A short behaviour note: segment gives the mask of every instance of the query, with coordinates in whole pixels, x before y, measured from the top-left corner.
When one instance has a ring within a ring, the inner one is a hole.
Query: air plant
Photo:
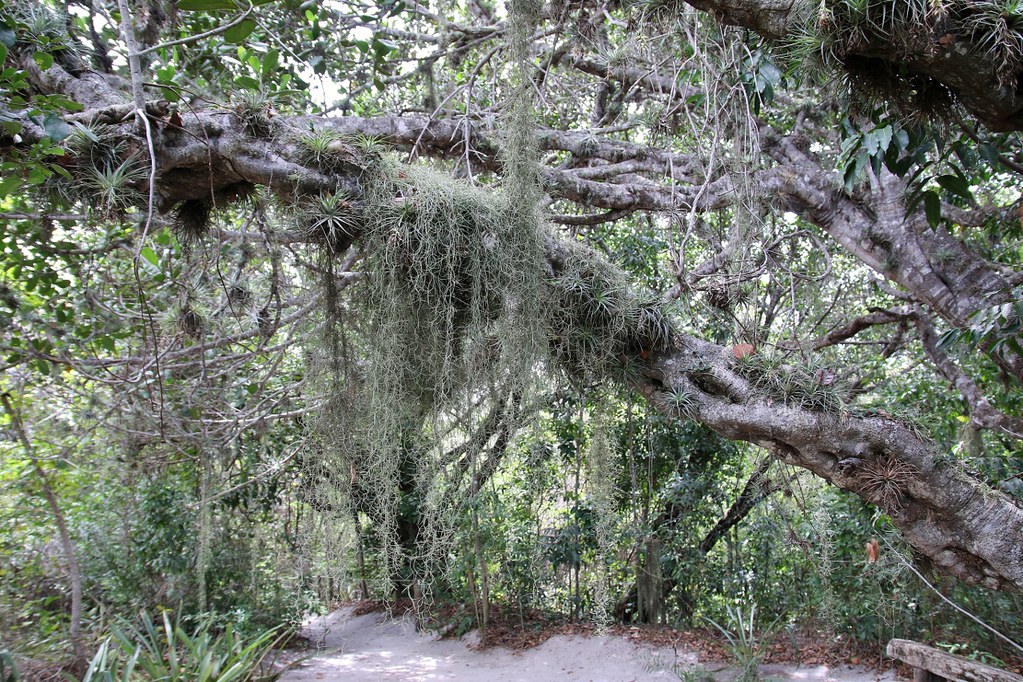
[[[346,144],[341,136],[329,130],[321,130],[312,132],[302,137],[300,141],[302,147],[301,156],[303,162],[316,167],[324,173],[335,174],[342,170],[346,163],[351,163],[353,159],[351,148]]]
[[[888,512],[896,512],[903,507],[903,497],[911,480],[918,474],[918,470],[915,466],[891,457],[881,457],[869,461],[860,467],[857,475],[863,494],[870,500]]]
[[[342,250],[343,246],[350,243],[359,228],[359,218],[349,195],[342,191],[334,193],[325,193],[303,204],[299,212],[299,219],[303,224],[308,236],[313,240],[324,245],[336,252]]]
[[[700,407],[699,402],[691,390],[685,387],[673,387],[659,394],[660,399],[663,404],[674,413],[680,417],[688,419],[695,419]]]
[[[137,152],[115,166],[113,162],[99,167],[89,166],[83,179],[83,186],[91,204],[99,207],[106,215],[119,215],[142,202],[144,197],[135,185],[146,178],[147,169]]]

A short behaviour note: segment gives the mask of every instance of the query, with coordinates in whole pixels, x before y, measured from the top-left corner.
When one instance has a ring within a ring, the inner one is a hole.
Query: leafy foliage
[[[80,682],[126,682],[140,680],[176,682],[241,682],[254,679],[273,648],[282,640],[274,629],[244,642],[229,624],[221,634],[213,631],[209,620],[188,631],[180,624],[174,624],[165,611],[161,622],[155,622],[148,614],[142,613],[139,627],[129,626],[112,628],[111,636],[101,644]],[[257,679],[269,679],[261,674]]]

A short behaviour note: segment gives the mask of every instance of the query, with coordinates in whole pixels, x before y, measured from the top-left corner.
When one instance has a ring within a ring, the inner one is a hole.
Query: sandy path
[[[636,682],[680,680],[671,669],[677,662],[679,671],[699,665],[695,654],[680,651],[678,656],[669,648],[655,648],[635,644],[616,636],[555,636],[535,648],[519,651],[496,648],[479,651],[470,648],[465,640],[441,640],[428,634],[416,633],[408,619],[397,620],[379,612],[353,617],[347,608],[310,622],[309,633],[323,644],[325,652],[286,674],[282,682],[375,682],[379,680],[427,681],[454,680],[462,682]],[[895,682],[896,678],[890,674],[879,677],[869,670],[848,668],[832,669],[823,666],[804,668],[771,665],[762,667],[762,673],[776,680],[792,680],[796,682]],[[735,677],[727,670],[719,670],[714,679],[726,681]],[[721,665],[708,664],[712,671]]]

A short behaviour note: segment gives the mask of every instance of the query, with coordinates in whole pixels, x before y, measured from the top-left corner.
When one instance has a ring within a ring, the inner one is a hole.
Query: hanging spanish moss
[[[367,192],[360,209],[366,281],[358,309],[345,320],[336,300],[328,311],[328,328],[345,323],[352,327],[350,347],[329,335],[328,354],[342,359],[329,362],[335,378],[328,409],[320,428],[332,484],[355,512],[368,514],[377,535],[374,541],[388,568],[379,577],[413,586],[426,582],[451,535],[453,509],[445,492],[463,481],[457,474],[490,443],[486,416],[494,406],[530,392],[547,336],[538,312],[545,281],[543,238],[539,221],[514,218],[508,195],[484,191],[425,168],[407,167],[383,159],[366,179]],[[379,586],[390,594],[395,586],[388,583]]]
[[[426,168],[405,166],[386,158],[376,158],[363,175],[364,194],[357,207],[347,200],[303,219],[311,225],[339,225],[347,235],[358,219],[366,280],[357,310],[353,310],[350,349],[327,334],[334,386],[320,429],[327,477],[337,497],[346,500],[353,515],[366,514],[376,534],[373,543],[385,567],[379,574],[385,594],[405,591],[418,602],[447,555],[460,505],[478,492],[482,452],[507,447],[521,403],[532,393],[539,366],[546,362],[547,332],[542,313],[548,277],[543,223],[538,212],[539,193],[529,76],[529,35],[539,16],[539,5],[531,0],[510,3],[511,30],[508,44],[515,70],[505,120],[503,192],[485,191]],[[343,325],[336,301],[327,312],[329,329]]]
[[[598,424],[592,437],[587,458],[589,495],[594,516],[594,526],[596,533],[597,555],[595,560],[596,570],[593,579],[593,621],[602,629],[610,626],[614,618],[611,567],[614,561],[613,553],[617,539],[615,535],[617,512],[616,501],[617,493],[616,482],[619,472],[618,462],[604,426]]]

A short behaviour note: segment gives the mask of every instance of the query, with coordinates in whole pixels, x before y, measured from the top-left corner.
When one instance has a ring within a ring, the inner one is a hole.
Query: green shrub
[[[178,623],[172,623],[166,611],[159,625],[145,612],[137,626],[112,627],[110,636],[101,645],[80,682],[239,682],[276,679],[280,673],[266,673],[264,664],[271,650],[283,640],[278,629],[271,629],[246,642],[230,624],[220,632],[215,631],[211,620],[204,621],[190,633]]]

